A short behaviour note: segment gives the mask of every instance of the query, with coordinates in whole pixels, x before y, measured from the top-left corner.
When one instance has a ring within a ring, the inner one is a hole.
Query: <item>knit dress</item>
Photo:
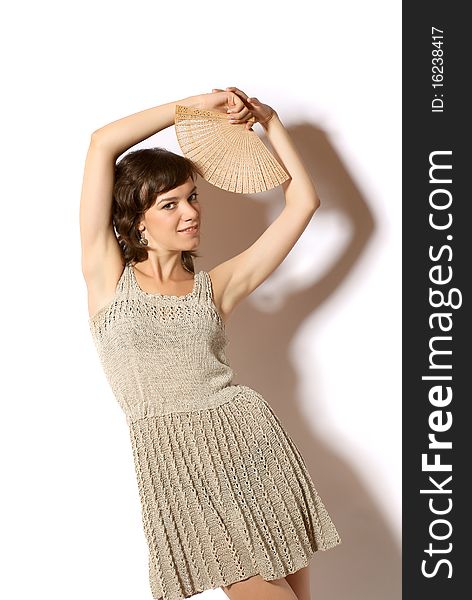
[[[114,297],[89,320],[89,327],[107,379],[127,421],[136,472],[144,532],[149,552],[148,569],[152,597],[157,600],[180,600],[209,589],[220,587],[257,575],[267,580],[279,579],[306,566],[316,551],[329,549],[341,543],[340,537],[315,487],[299,450],[268,403],[258,392],[247,386],[233,383],[233,371],[226,358],[225,349],[228,341],[225,326],[214,303],[210,275],[202,270],[195,273],[192,292],[182,296],[144,292],[139,286],[132,266],[127,263],[117,285]]]

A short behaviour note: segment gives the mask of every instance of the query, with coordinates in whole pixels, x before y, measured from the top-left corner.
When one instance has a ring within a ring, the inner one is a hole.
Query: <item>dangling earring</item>
[[[139,243],[144,246],[147,246],[148,244],[148,240],[143,236],[143,232],[138,230],[139,236]]]

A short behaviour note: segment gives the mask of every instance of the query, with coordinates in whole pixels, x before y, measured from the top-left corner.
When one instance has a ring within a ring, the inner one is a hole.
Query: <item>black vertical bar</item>
[[[472,569],[468,540],[470,516],[465,514],[465,506],[469,504],[468,485],[470,451],[466,442],[467,436],[472,438],[468,421],[470,393],[467,377],[472,371],[472,354],[468,343],[472,330],[470,316],[470,282],[472,271],[472,196],[469,185],[471,123],[466,90],[471,72],[469,23],[466,17],[466,2],[403,2],[403,258],[403,599],[449,600],[471,595],[465,580]]]

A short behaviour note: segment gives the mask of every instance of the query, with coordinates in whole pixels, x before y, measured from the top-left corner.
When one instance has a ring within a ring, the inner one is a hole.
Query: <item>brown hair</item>
[[[190,176],[195,182],[197,173],[203,177],[201,171],[191,160],[159,147],[135,150],[128,153],[115,165],[115,178],[113,191],[112,212],[112,222],[126,263],[143,261],[147,259],[148,253],[147,248],[139,243],[140,234],[136,228],[144,212],[154,204],[157,196],[185,183]],[[193,273],[195,272],[193,259],[199,256],[195,251],[184,251],[182,253],[182,264],[185,269]]]

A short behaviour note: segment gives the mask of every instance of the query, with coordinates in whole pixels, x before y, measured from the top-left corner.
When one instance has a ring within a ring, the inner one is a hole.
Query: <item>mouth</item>
[[[188,228],[181,230],[178,231],[181,233],[188,234],[192,234],[197,232],[199,228],[198,224],[195,225],[191,226],[188,227]]]

